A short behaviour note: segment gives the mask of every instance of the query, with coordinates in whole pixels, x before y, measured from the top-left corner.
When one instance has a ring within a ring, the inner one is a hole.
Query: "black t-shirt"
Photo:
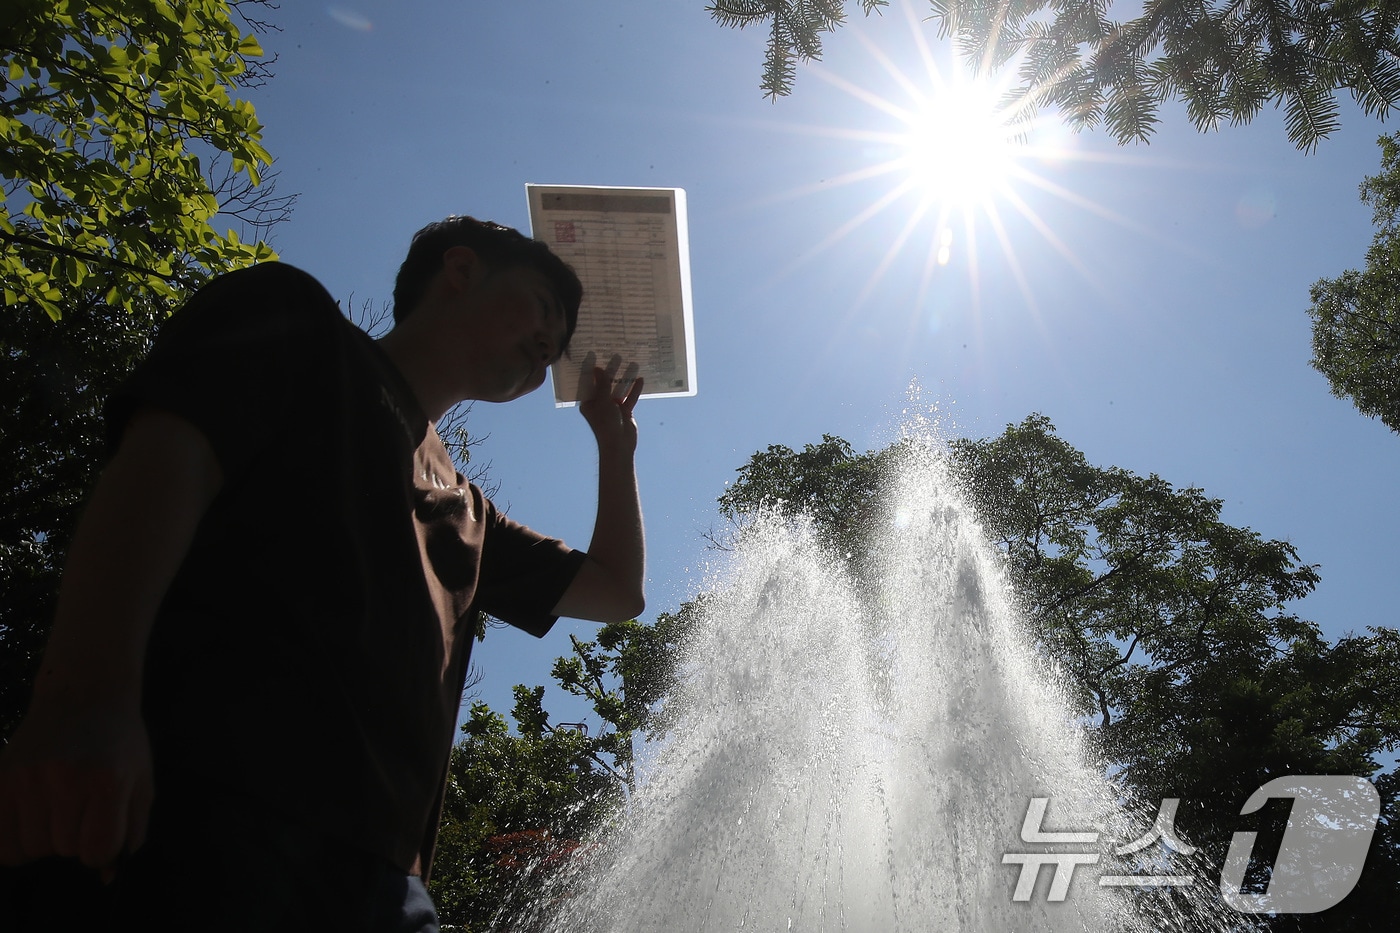
[[[114,444],[130,414],[143,404],[174,412],[195,425],[210,442],[224,472],[224,486],[200,524],[194,542],[160,608],[147,653],[143,704],[154,753],[156,793],[188,796],[204,783],[266,801],[271,808],[410,870],[427,865],[478,609],[540,636],[556,621],[550,613],[578,569],[584,555],[507,519],[459,474],[400,373],[375,342],[346,320],[318,281],[288,265],[269,263],[216,278],[168,321],[148,359],[108,404],[108,425]]]

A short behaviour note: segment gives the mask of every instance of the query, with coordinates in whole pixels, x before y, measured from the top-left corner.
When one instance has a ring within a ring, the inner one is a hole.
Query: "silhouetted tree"
[[[1143,802],[1181,797],[1176,827],[1218,867],[1234,833],[1249,828],[1239,811],[1251,792],[1278,775],[1345,774],[1374,778],[1386,809],[1360,884],[1346,901],[1320,914],[1269,918],[1270,929],[1389,928],[1400,899],[1395,771],[1379,774],[1383,755],[1400,747],[1400,632],[1380,627],[1327,644],[1316,626],[1289,609],[1320,582],[1315,567],[1300,562],[1293,546],[1220,521],[1221,502],[1194,488],[1177,489],[1158,477],[1090,465],[1083,454],[1057,436],[1049,419],[1035,414],[992,439],[951,441],[946,454],[991,540],[1000,548],[1031,639],[1046,663],[1068,678],[1083,723],[1113,780]],[[826,436],[800,451],[774,446],[753,455],[721,499],[722,510],[740,522],[762,510],[809,514],[828,543],[852,555],[851,567],[860,576],[866,535],[875,524],[883,481],[899,461],[900,445],[860,454],[842,439]],[[1274,812],[1254,828],[1277,843],[1281,827]]]
[[[1362,271],[1350,270],[1333,279],[1321,279],[1312,286],[1310,314],[1313,322],[1313,367],[1327,377],[1335,397],[1350,398],[1361,413],[1379,419],[1393,431],[1400,432],[1400,133],[1379,139],[1382,152],[1381,173],[1366,177],[1360,187],[1361,200],[1372,206],[1376,231]]]
[[[679,649],[695,619],[696,603],[688,603],[675,613],[662,613],[653,624],[629,621],[602,626],[593,642],[572,638],[573,653],[554,662],[553,676],[562,689],[589,702],[598,719],[591,732],[586,725],[552,722],[543,704],[544,687],[516,686],[512,733],[505,719],[480,702],[472,706],[463,741],[453,748],[447,796],[430,885],[443,925],[471,931],[488,929],[497,917],[512,916],[541,897],[567,896],[553,883],[576,856],[590,850],[589,838],[612,818],[634,787],[634,742],[663,735],[671,722],[667,702]]]
[[[9,736],[27,705],[32,674],[51,622],[62,560],[83,499],[104,459],[101,412],[105,399],[144,354],[159,323],[211,274],[274,256],[260,237],[289,214],[294,197],[276,195],[253,106],[236,95],[268,79],[267,61],[252,34],[268,27],[255,16],[272,5],[264,0],[197,0],[175,5],[147,0],[90,3],[15,0],[0,9],[0,134],[6,139],[0,162],[0,285],[7,305],[0,323],[0,348],[7,361],[0,377],[0,469],[9,480],[0,489],[0,696],[0,739]],[[215,230],[215,223],[239,226],[245,236]]]

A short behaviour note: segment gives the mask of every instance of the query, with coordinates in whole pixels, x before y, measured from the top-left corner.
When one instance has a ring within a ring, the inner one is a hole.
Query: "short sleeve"
[[[534,635],[543,637],[557,620],[553,609],[570,585],[586,557],[584,553],[570,548],[562,541],[544,536],[500,513],[490,501],[483,499],[486,529],[474,607]]]
[[[328,383],[323,371],[341,316],[333,299],[314,278],[286,264],[268,263],[219,276],[201,289],[165,323],[149,355],[110,399],[105,410],[108,446],[114,450],[132,413],[146,405],[172,412],[193,424],[208,439],[226,475],[234,475],[277,434],[316,406],[316,389]]]

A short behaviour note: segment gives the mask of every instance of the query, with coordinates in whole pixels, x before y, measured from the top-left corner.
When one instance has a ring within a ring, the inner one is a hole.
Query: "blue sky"
[[[649,548],[649,618],[696,593],[713,558],[701,534],[720,523],[713,501],[751,453],[775,442],[799,447],[832,432],[868,449],[895,439],[914,379],[951,436],[988,436],[1038,410],[1093,462],[1153,474],[1224,500],[1224,519],[1294,543],[1304,561],[1321,564],[1322,586],[1296,608],[1330,634],[1398,623],[1394,524],[1400,516],[1400,437],[1329,395],[1325,379],[1309,367],[1308,286],[1361,263],[1373,230],[1356,185],[1380,164],[1375,138],[1388,128],[1343,103],[1343,129],[1306,156],[1287,142],[1281,114],[1269,109],[1251,126],[1199,135],[1173,105],[1149,145],[1116,146],[1101,130],[1069,136],[1051,122],[1037,128],[1010,194],[990,198],[1002,233],[979,210],[973,239],[964,224],[915,215],[916,189],[836,237],[905,179],[902,171],[842,182],[891,158],[891,145],[870,136],[903,128],[888,106],[909,107],[911,87],[930,89],[915,30],[946,70],[950,49],[896,0],[882,17],[854,19],[827,40],[823,63],[800,69],[793,96],[771,103],[758,92],[765,32],[721,29],[693,2],[364,2],[284,5],[264,46],[278,55],[273,82],[252,95],[286,191],[302,195],[294,216],[273,237],[282,259],[317,275],[343,301],[385,303],[413,230],[451,212],[527,227],[525,184],[676,186],[688,191],[699,396],[641,403],[639,468]],[[556,410],[546,391],[505,406],[476,406],[470,424],[488,439],[479,449],[512,516],[583,548],[592,528],[595,472],[592,440],[576,409]],[[512,683],[545,684],[551,660],[592,627],[563,621],[546,640],[495,630],[476,650],[481,698],[506,712]],[[952,231],[947,265],[929,264],[947,226]],[[561,720],[579,711],[548,700]]]

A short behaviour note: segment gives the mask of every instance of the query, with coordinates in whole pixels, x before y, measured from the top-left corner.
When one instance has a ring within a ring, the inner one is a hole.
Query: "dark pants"
[[[269,814],[252,803],[208,798],[198,808],[156,804],[145,845],[122,864],[113,883],[102,886],[95,874],[70,860],[49,859],[15,869],[0,869],[0,931],[61,933],[102,929],[227,933],[304,933],[323,930],[351,933],[438,933],[436,915],[422,882],[376,856],[366,854]]]

